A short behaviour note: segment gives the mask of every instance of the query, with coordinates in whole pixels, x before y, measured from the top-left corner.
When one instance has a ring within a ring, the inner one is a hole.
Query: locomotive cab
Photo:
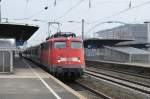
[[[84,67],[85,69],[84,57],[84,53],[82,40],[81,40],[77,38],[71,38],[73,37],[69,38],[71,37],[67,38],[61,38],[61,39],[59,38],[54,40],[53,43],[52,51],[53,55],[53,66],[57,68],[57,72],[60,73],[61,73],[63,70],[64,74],[69,75],[76,75],[76,73],[80,75],[77,76],[81,76],[83,73]]]
[[[52,36],[51,35],[52,45],[51,53],[52,59],[52,67],[56,68],[55,69],[54,71],[57,71],[58,74],[76,76],[78,78],[82,75],[85,68],[84,55],[83,41],[79,38],[78,39],[74,33],[66,33],[68,34],[62,33],[58,33],[56,34]]]

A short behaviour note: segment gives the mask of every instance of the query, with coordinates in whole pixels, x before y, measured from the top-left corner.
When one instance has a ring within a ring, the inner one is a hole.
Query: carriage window
[[[80,42],[75,42],[75,41],[71,43],[71,48],[82,48],[82,43]]]
[[[55,42],[54,44],[54,48],[66,48],[66,42]]]

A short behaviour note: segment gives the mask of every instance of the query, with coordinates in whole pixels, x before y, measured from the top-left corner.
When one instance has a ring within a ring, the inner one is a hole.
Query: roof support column
[[[1,0],[0,1],[0,24],[2,22],[1,13]]]

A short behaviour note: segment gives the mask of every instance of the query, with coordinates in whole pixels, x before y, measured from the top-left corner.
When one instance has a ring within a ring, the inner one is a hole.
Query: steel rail
[[[145,84],[133,81],[123,78],[114,76],[107,74],[96,71],[97,70],[86,69],[86,70],[96,73],[101,74],[106,76],[110,76],[110,77],[118,79],[129,82],[136,84],[141,86],[148,87],[150,88],[150,85]]]
[[[97,95],[103,98],[104,99],[112,99],[114,98],[110,97],[107,95],[101,92],[89,87],[88,86],[77,81],[76,82],[77,84],[84,88]]]
[[[91,71],[85,71],[85,74],[90,75],[90,76],[93,76],[93,77],[100,78],[100,79],[103,79],[107,81],[118,84],[118,85],[121,85],[131,89],[133,89],[141,92],[146,94],[150,94],[150,91],[149,91],[144,88],[144,89],[137,87],[137,86],[146,87],[147,88],[146,86],[137,85],[137,84],[131,82],[125,81],[114,77],[112,77],[109,75],[106,76],[106,75],[100,74],[100,73],[91,72]],[[119,82],[119,81],[123,81],[123,82],[131,83],[131,84],[125,84],[125,83],[121,83],[121,82]],[[106,77],[113,78],[113,79],[116,79],[116,80],[108,79],[108,78],[106,78]],[[137,85],[137,86],[133,86],[132,84]],[[116,81],[116,80],[119,80],[119,81]],[[100,75],[102,75],[101,77]],[[105,77],[104,77],[105,76]],[[149,88],[149,87],[148,88]]]
[[[141,75],[130,72],[126,72],[112,69],[104,67],[98,67],[98,66],[102,66],[103,65],[100,65],[101,62],[98,62],[100,63],[95,65],[99,65],[97,66],[95,66],[94,64],[93,66],[94,62],[94,60],[92,65],[90,63],[90,65],[88,64],[86,64],[88,68],[89,67],[93,67],[105,70],[112,71],[124,74],[128,75],[132,75],[138,77],[145,78],[146,79],[150,79],[150,77],[148,76]],[[103,64],[105,64],[104,62]],[[107,64],[107,63],[106,62],[106,64]]]

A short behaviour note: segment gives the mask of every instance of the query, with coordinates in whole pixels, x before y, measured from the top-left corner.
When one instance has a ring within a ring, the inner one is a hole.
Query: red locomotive
[[[50,73],[58,77],[70,77],[76,79],[83,75],[83,72],[85,68],[84,53],[83,42],[79,37],[78,39],[74,33],[64,33],[60,32],[62,33],[57,33],[53,35],[49,38],[47,38],[46,42],[43,43],[37,46],[28,48],[28,49],[23,52],[24,56],[34,61],[43,65],[44,66],[46,66]]]

